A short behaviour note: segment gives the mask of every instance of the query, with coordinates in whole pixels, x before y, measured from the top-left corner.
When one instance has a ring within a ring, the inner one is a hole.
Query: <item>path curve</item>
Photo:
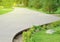
[[[35,25],[40,25],[52,22],[59,20],[60,20],[60,17],[57,17],[55,16],[42,13],[31,10],[24,8],[15,8],[12,12],[2,15],[0,15],[0,42],[12,42],[12,40],[15,34],[22,30],[32,26]]]

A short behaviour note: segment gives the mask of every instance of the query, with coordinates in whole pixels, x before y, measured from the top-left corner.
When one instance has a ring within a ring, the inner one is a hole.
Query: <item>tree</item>
[[[2,0],[2,5],[6,8],[14,7],[13,6],[14,0]]]
[[[57,7],[56,4],[56,0],[47,0],[43,2],[43,8],[45,12],[48,11],[46,12],[53,13],[55,10],[56,12]]]
[[[2,0],[0,0],[0,6],[2,6]]]
[[[22,0],[25,7],[29,6],[28,5],[29,0]]]
[[[34,1],[30,0],[29,0],[29,4],[28,2],[29,7],[33,7],[37,9],[41,8],[42,7],[42,3],[41,2],[42,0],[32,0]]]

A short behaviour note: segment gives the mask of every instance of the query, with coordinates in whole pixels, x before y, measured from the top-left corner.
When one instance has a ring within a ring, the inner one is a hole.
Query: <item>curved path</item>
[[[0,15],[0,42],[12,42],[12,40],[15,34],[22,30],[32,26],[35,25],[40,25],[52,22],[59,20],[60,20],[60,18],[55,16],[50,15],[38,12],[24,8],[15,8],[14,11],[11,12],[3,15]]]

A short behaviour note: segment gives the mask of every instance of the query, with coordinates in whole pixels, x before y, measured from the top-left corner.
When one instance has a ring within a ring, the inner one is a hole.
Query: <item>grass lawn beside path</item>
[[[58,27],[54,28],[54,30],[59,31],[59,32],[57,32],[53,34],[48,34],[44,33],[47,31],[41,31],[36,33],[32,35],[31,40],[30,38],[29,42],[60,42],[60,27],[59,25]]]
[[[34,26],[30,28],[32,29],[29,29],[26,33],[24,30],[23,35],[23,41],[26,42],[60,42],[60,21],[55,21],[57,22],[53,22],[49,24],[38,26]],[[27,40],[27,38],[28,38],[28,39]]]
[[[7,9],[4,8],[2,9],[0,9],[0,15],[7,13],[13,10],[12,8],[5,8]]]

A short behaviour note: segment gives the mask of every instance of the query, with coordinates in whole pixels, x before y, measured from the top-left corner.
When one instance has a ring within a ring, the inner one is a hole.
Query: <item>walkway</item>
[[[15,34],[22,30],[32,26],[35,25],[40,25],[52,22],[59,20],[60,20],[60,18],[55,16],[50,15],[38,12],[24,8],[15,8],[14,11],[11,12],[3,15],[0,15],[0,42],[12,42],[12,40]]]

